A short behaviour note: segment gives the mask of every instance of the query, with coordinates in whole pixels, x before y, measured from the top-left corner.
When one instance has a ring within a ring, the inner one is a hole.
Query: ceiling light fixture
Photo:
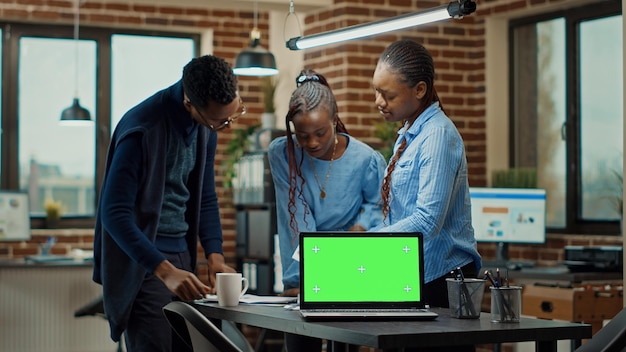
[[[90,112],[80,105],[78,95],[78,88],[79,54],[78,50],[79,38],[79,2],[82,0],[75,0],[74,17],[74,39],[75,61],[75,94],[72,105],[61,112],[61,122],[70,122],[74,123],[79,122],[92,122]]]
[[[235,75],[248,76],[270,76],[278,74],[278,72],[274,55],[266,49],[260,45],[260,40],[261,34],[257,26],[258,8],[258,2],[255,0],[254,15],[254,27],[250,33],[250,47],[244,50],[237,55],[233,71]]]
[[[321,33],[303,37],[296,37],[289,39],[286,43],[287,48],[291,50],[300,50],[359,38],[426,24],[451,18],[459,19],[466,15],[473,13],[476,9],[476,3],[470,0],[451,1],[448,5],[443,5],[428,10],[415,12],[369,23],[356,25],[336,30]]]

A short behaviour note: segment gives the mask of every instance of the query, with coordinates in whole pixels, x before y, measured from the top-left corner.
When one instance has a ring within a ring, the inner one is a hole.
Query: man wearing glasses
[[[116,127],[110,143],[97,214],[94,241],[94,281],[102,284],[105,312],[110,324],[112,340],[119,341],[123,332],[127,351],[183,351],[187,348],[172,331],[162,312],[162,307],[173,300],[193,300],[215,292],[215,276],[217,272],[235,272],[225,262],[222,249],[222,232],[214,176],[214,165],[218,131],[228,127],[247,111],[238,92],[236,79],[229,64],[221,58],[207,55],[192,60],[184,67],[182,79],[173,85],[156,93],[127,112]],[[209,285],[205,285],[195,274],[198,239],[202,245],[209,266]]]

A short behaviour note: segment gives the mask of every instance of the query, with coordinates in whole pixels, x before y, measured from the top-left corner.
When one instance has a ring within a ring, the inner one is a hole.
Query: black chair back
[[[589,340],[581,346],[574,352],[626,352],[626,308],[624,308],[614,317]]]

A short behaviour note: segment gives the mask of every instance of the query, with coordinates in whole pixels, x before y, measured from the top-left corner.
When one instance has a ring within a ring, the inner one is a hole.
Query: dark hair
[[[285,118],[287,142],[287,149],[289,169],[289,196],[288,209],[290,216],[290,227],[296,237],[299,233],[296,219],[295,218],[296,198],[300,199],[305,208],[304,212],[305,216],[308,214],[309,210],[302,194],[302,189],[305,182],[301,172],[301,166],[304,159],[304,151],[301,155],[301,159],[297,162],[295,154],[295,146],[292,137],[292,133],[290,124],[297,115],[321,109],[326,109],[330,117],[335,119],[336,123],[335,132],[340,132],[348,134],[348,132],[338,115],[338,109],[336,100],[326,79],[323,75],[319,74],[313,70],[304,69],[296,79],[297,89],[292,93],[289,104],[289,110]],[[298,179],[300,184],[300,192],[296,195],[296,191],[298,184]]]
[[[184,66],[182,81],[184,91],[192,105],[201,108],[205,108],[211,100],[223,105],[231,103],[235,99],[237,92],[237,79],[230,66],[225,60],[215,56],[210,55],[206,55],[192,59],[189,63]]]
[[[428,107],[434,102],[438,101],[442,110],[444,110],[436,91],[434,84],[435,72],[433,58],[426,48],[420,44],[412,40],[405,39],[393,43],[387,47],[379,57],[378,65],[385,64],[388,70],[399,75],[402,82],[406,84],[410,87],[415,87],[419,82],[424,82],[427,86],[425,95],[421,105],[415,117],[416,118]],[[404,137],[401,144],[389,163],[381,188],[382,206],[383,213],[386,219],[390,209],[389,198],[391,179],[391,175],[395,168],[396,163],[406,148],[406,140]],[[406,127],[408,129],[414,120],[411,120]]]
[[[393,43],[386,48],[379,57],[378,65],[385,64],[388,70],[398,74],[401,78],[409,87],[413,87],[422,81],[426,83],[427,89],[422,106],[419,113],[423,111],[434,102],[439,100],[434,84],[435,72],[433,58],[426,48],[420,44],[412,40],[405,39]]]

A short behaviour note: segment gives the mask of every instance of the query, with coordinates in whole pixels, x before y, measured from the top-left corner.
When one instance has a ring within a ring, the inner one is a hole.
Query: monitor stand
[[[499,242],[497,243],[496,252],[496,259],[495,264],[499,267],[504,267],[508,264],[509,260],[509,243]]]
[[[530,268],[534,267],[535,262],[531,261],[511,261],[509,257],[509,243],[503,242],[497,242],[496,245],[496,260],[487,260],[483,261],[483,268],[505,268],[513,270],[518,270],[524,268]]]

